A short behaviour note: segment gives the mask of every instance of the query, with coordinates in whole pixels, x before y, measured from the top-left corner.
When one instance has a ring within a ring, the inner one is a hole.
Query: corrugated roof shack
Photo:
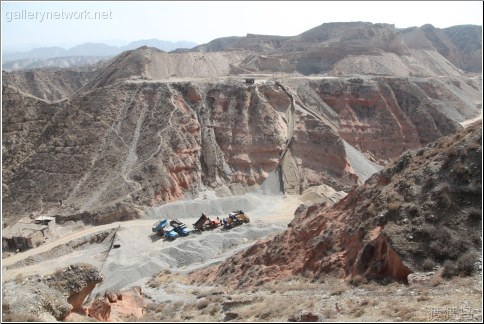
[[[30,223],[22,220],[12,226],[4,228],[2,231],[2,251],[11,250],[31,248],[41,245],[45,240],[48,234],[49,225],[37,224]]]

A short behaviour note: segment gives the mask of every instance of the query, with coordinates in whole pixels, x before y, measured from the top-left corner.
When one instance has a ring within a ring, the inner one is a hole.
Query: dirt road
[[[6,258],[2,260],[2,281],[13,279],[19,275],[41,274],[46,275],[58,269],[77,262],[90,263],[101,268],[106,281],[98,289],[122,288],[142,279],[149,277],[165,268],[170,268],[174,270],[185,270],[218,261],[255,242],[285,229],[287,224],[291,221],[295,210],[301,202],[297,197],[291,196],[286,197],[278,196],[267,197],[260,195],[253,199],[257,199],[256,208],[246,211],[251,220],[251,224],[245,224],[229,231],[218,229],[209,232],[195,233],[187,237],[182,237],[170,242],[153,235],[151,228],[155,220],[151,218],[114,223],[97,226],[87,226],[83,229],[53,240],[33,249],[28,250]],[[88,244],[77,250],[72,251],[68,249],[63,254],[58,256],[52,251],[67,244],[71,241],[119,227],[114,241],[119,244],[121,248],[111,250],[108,256],[106,244]],[[189,217],[181,219],[190,227],[196,221],[197,217]],[[27,265],[5,270],[8,267],[30,258]],[[226,217],[226,215],[209,215],[213,217],[217,216]],[[163,213],[159,213],[159,219],[163,218]],[[222,202],[215,199],[213,203]],[[191,203],[187,201],[185,205]]]

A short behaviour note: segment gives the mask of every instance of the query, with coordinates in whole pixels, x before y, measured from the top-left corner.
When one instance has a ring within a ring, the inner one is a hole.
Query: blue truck
[[[169,224],[167,219],[159,221],[158,221],[154,223],[152,227],[152,231],[166,238],[167,239],[172,240],[178,237],[178,233],[170,226],[168,226]]]

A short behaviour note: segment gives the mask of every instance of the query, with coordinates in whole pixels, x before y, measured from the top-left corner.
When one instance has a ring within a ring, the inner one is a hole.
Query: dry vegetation
[[[450,279],[443,278],[441,274],[446,269],[442,269],[427,282],[408,285],[388,281],[385,285],[358,276],[350,280],[337,279],[329,276],[317,282],[299,276],[284,280],[270,281],[256,287],[234,290],[230,290],[223,286],[204,286],[188,282],[183,275],[163,272],[158,274],[149,282],[150,286],[155,283],[160,287],[181,285],[194,298],[162,303],[152,303],[146,308],[144,317],[137,320],[150,321],[250,321],[261,322],[316,318],[320,321],[424,321],[439,320],[436,311],[444,309],[471,309],[474,321],[482,318],[482,291],[480,278],[476,276],[465,276],[465,272],[459,271]]]

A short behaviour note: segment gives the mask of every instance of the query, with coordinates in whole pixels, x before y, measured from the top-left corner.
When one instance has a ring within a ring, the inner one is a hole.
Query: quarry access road
[[[158,210],[145,218],[96,226],[87,225],[82,229],[55,239],[35,248],[2,259],[2,282],[13,279],[20,275],[26,276],[34,274],[47,275],[70,264],[81,262],[103,267],[104,283],[100,289],[121,288],[164,269],[180,270],[200,267],[228,257],[240,249],[285,229],[287,224],[292,220],[295,210],[301,202],[297,197],[285,197],[281,196],[267,197],[258,195],[254,196],[261,199],[253,204],[257,207],[243,206],[252,222],[230,230],[217,229],[179,238],[172,242],[163,240],[152,233],[151,227],[157,219],[167,218],[168,210]],[[119,227],[114,241],[122,247],[108,252],[108,245],[103,243],[87,244],[78,249],[65,248],[61,255],[54,249],[63,247],[72,241],[105,231],[113,230]],[[198,217],[181,217],[190,229]],[[210,217],[226,217],[226,215],[212,213]],[[27,264],[4,270],[9,267],[15,266],[19,261]],[[213,203],[221,203],[219,198],[214,198]],[[188,200],[185,205],[194,202]]]

